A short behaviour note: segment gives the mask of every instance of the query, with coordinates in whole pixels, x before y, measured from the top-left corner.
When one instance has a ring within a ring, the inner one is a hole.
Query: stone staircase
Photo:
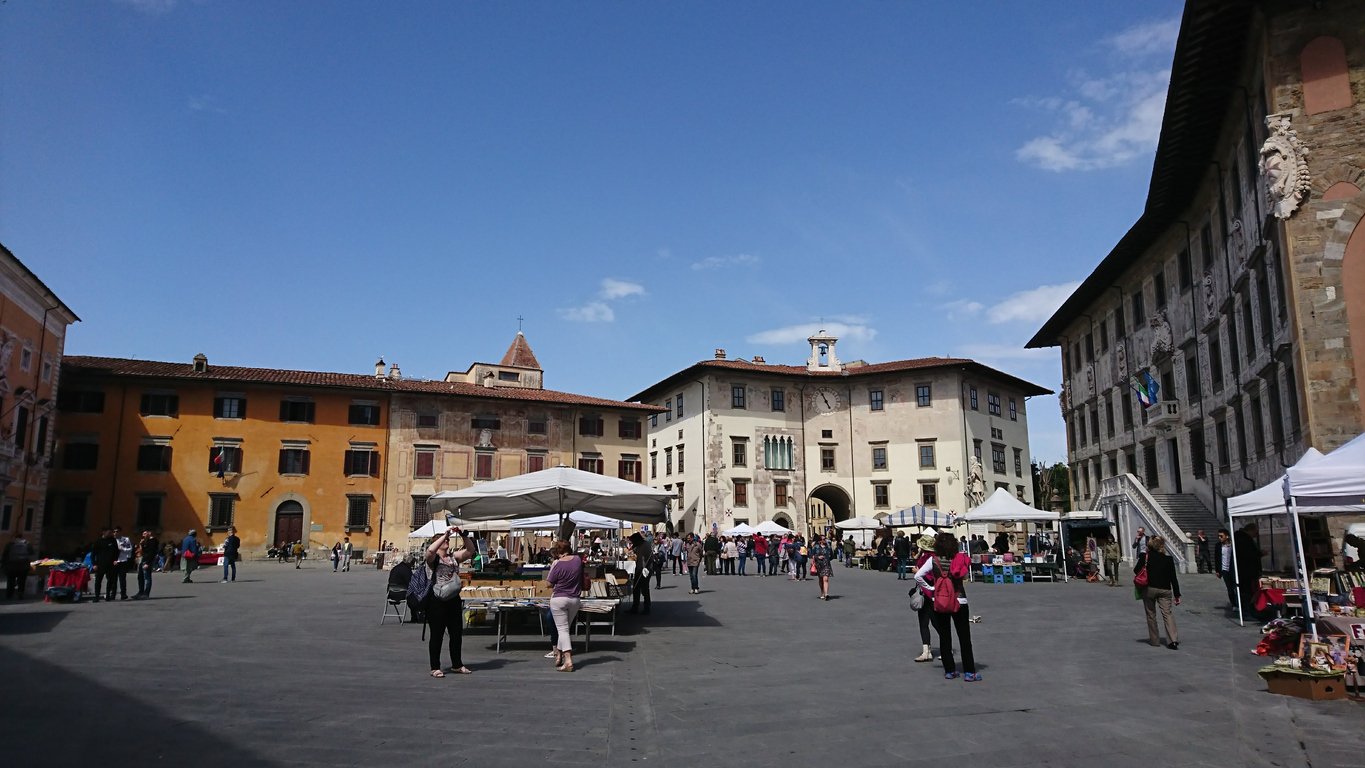
[[[1193,494],[1152,494],[1152,498],[1157,502],[1179,529],[1192,538],[1198,530],[1203,529],[1210,541],[1216,540],[1216,532],[1225,525]]]

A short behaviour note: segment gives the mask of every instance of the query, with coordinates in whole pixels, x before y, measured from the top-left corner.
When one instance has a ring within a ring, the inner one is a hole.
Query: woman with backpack
[[[964,681],[977,682],[982,678],[976,671],[970,635],[969,611],[963,583],[970,571],[969,558],[959,551],[958,541],[952,533],[939,533],[934,542],[934,554],[916,571],[915,580],[928,599],[932,610],[931,618],[940,640],[940,651],[946,679],[955,679],[958,675],[953,654],[952,633],[955,628],[962,649]]]
[[[460,597],[461,583],[459,572],[460,563],[470,560],[474,554],[472,545],[458,528],[450,526],[445,533],[435,538],[425,552],[425,562],[434,572],[426,602],[426,620],[430,631],[429,656],[432,678],[445,677],[440,665],[441,646],[447,634],[450,638],[449,653],[452,665],[446,671],[456,674],[472,674],[462,661],[462,601]],[[459,548],[452,551],[451,537],[459,534]]]

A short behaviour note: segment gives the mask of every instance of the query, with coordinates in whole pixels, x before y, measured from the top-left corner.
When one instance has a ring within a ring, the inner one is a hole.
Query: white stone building
[[[649,420],[644,482],[677,494],[672,520],[684,532],[772,520],[804,532],[856,515],[869,516],[918,504],[962,514],[969,508],[973,465],[979,467],[976,490],[986,496],[996,487],[1006,487],[1028,503],[1033,501],[1026,409],[1026,398],[1049,393],[1046,389],[967,359],[934,357],[878,363],[841,362],[836,352],[837,340],[822,331],[809,339],[810,356],[805,365],[770,365],[761,358],[731,360],[718,348],[714,359],[697,362],[629,398],[666,409]]]

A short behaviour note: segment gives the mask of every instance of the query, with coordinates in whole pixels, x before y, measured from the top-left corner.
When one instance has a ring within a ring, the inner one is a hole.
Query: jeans
[[[236,571],[236,567],[235,560],[231,561],[227,557],[223,557],[223,581],[235,581]]]
[[[149,597],[152,586],[152,578],[153,570],[152,565],[149,563],[140,566],[138,572],[138,595],[144,597]]]
[[[689,566],[687,570],[690,581],[691,590],[699,591],[699,584],[700,566]]]
[[[681,559],[680,555],[672,555],[671,558],[672,572],[675,576],[679,572],[681,563]]]
[[[768,563],[769,561],[769,568],[768,573],[770,576],[778,574],[779,564],[779,556],[775,554],[769,556]]]
[[[898,580],[903,580],[907,578],[908,557],[897,557],[897,568]]]
[[[952,631],[956,630],[963,657],[963,672],[972,673],[976,671],[970,635],[969,611],[967,605],[961,604],[958,611],[952,614],[941,613],[931,610],[931,618],[939,637],[941,656],[945,673],[956,673],[956,666],[953,655],[953,642]]]
[[[757,575],[766,575],[766,565],[765,563],[766,555],[759,554],[754,556],[757,564]]]
[[[347,554],[343,554],[341,561],[341,571],[349,571],[350,567],[351,555]]]
[[[115,563],[113,575],[110,581],[108,599],[113,599],[117,586],[117,592],[123,599],[127,599],[127,575],[133,564],[131,561],[120,561]]]
[[[661,561],[659,569],[655,571],[653,575],[655,579],[656,588],[661,589],[662,585],[663,567],[664,565]]]
[[[17,594],[18,599],[22,599],[26,586],[28,576],[29,568],[26,564],[19,566],[8,567],[6,571],[6,599],[14,598]]]
[[[1222,577],[1225,583],[1229,604],[1234,607],[1238,604],[1237,597],[1237,588],[1235,573],[1233,570],[1222,571]],[[1242,610],[1246,611],[1247,607],[1245,605]]]
[[[746,575],[746,564],[748,559],[748,555],[740,555],[738,559],[738,575]]]

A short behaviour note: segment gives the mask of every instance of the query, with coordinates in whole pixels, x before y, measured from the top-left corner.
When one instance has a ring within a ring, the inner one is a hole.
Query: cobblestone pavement
[[[1213,576],[1185,576],[1179,652],[1147,646],[1142,610],[1130,589],[1076,583],[970,586],[971,611],[984,619],[971,629],[983,683],[944,680],[939,664],[913,664],[919,642],[904,587],[893,575],[836,568],[830,602],[818,601],[815,583],[730,575],[704,578],[702,595],[690,596],[683,576],[666,575],[649,617],[624,616],[614,637],[597,634],[572,675],[554,672],[535,626],[524,627],[498,655],[488,632],[466,634],[463,656],[475,675],[430,679],[418,625],[379,624],[385,575],[370,569],[333,575],[329,567],[247,562],[235,584],[218,584],[205,569],[193,585],[159,574],[153,600],[71,605],[0,602],[0,674],[6,706],[0,725],[6,764],[100,762],[117,766],[171,761],[193,765],[484,765],[873,766],[939,765],[946,758],[961,766],[1217,766],[1359,766],[1365,762],[1365,705],[1349,701],[1313,702],[1269,695],[1256,675],[1255,628],[1239,628],[1220,605],[1223,589]]]

